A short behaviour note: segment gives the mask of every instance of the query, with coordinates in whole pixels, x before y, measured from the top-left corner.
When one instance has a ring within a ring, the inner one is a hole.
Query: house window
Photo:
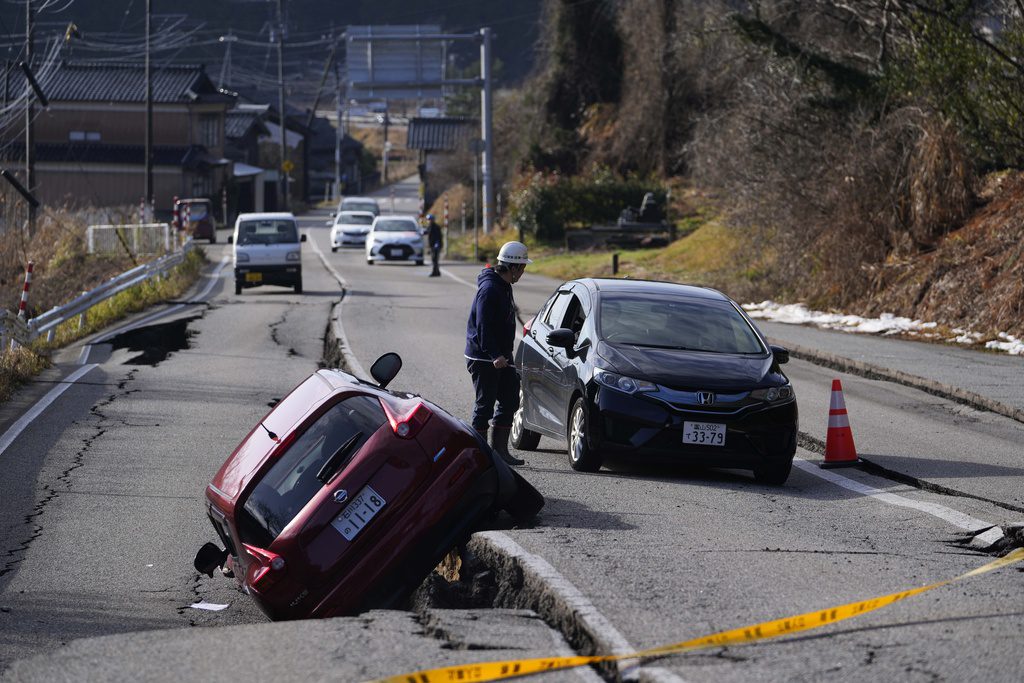
[[[220,144],[220,118],[216,115],[201,115],[199,119],[200,144],[208,148],[215,147]]]
[[[76,131],[74,130],[69,132],[69,141],[74,141],[97,142],[101,141],[101,134],[97,131]]]
[[[192,188],[192,197],[209,197],[213,195],[213,178],[208,174],[204,174],[193,177]]]

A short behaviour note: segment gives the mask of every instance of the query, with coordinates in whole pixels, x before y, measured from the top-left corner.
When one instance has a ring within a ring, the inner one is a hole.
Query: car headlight
[[[235,258],[237,263],[248,262],[251,260],[249,254],[242,252],[237,252]]]
[[[658,390],[658,386],[648,381],[637,379],[598,369],[594,370],[594,379],[603,386],[630,394],[641,392],[649,392]]]
[[[760,389],[754,390],[749,394],[753,398],[771,403],[790,399],[796,396],[791,385],[788,383],[780,387],[773,387],[765,389]]]
[[[286,261],[299,261],[301,258],[300,252],[296,251],[286,253]]]

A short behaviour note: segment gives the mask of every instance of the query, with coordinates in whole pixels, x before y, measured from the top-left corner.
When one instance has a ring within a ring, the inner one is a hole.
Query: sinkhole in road
[[[189,338],[196,333],[188,329],[189,324],[202,316],[195,316],[138,328],[121,333],[110,340],[113,350],[124,349],[140,353],[125,361],[125,365],[147,365],[154,366],[166,359],[172,352],[189,349]]]

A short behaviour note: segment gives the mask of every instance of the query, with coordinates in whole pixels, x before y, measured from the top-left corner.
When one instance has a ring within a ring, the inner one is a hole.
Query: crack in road
[[[973,499],[1015,512],[1024,512],[1024,507],[1003,502],[940,485],[883,466],[859,455],[861,462],[855,467],[868,473],[910,486],[917,489],[946,496]],[[799,432],[798,439],[798,445],[806,450],[821,455],[825,454],[825,443],[819,439],[803,432]]]
[[[283,348],[285,346],[278,337],[278,330],[287,323],[288,311],[282,314],[280,319],[268,325],[271,332],[270,336],[271,340],[275,345]],[[298,357],[301,355],[292,347],[288,347],[285,354],[289,357]]]
[[[137,369],[132,369],[117,385],[119,393],[112,394],[90,407],[89,415],[98,422],[92,428],[95,432],[82,440],[82,445],[74,455],[71,461],[51,483],[43,484],[41,489],[42,497],[34,504],[32,509],[24,518],[23,524],[31,529],[29,535],[7,551],[6,560],[0,570],[0,577],[14,571],[25,558],[33,542],[43,534],[45,528],[40,519],[50,504],[62,494],[70,491],[73,485],[72,478],[74,471],[84,466],[86,457],[92,450],[95,443],[106,434],[110,427],[110,420],[103,410],[119,399],[136,392],[137,390],[126,390],[127,384],[133,380]],[[73,425],[78,426],[82,424],[76,420]]]

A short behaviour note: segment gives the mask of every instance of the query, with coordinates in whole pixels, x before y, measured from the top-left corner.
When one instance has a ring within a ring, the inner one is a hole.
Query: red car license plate
[[[342,534],[348,541],[352,541],[356,536],[366,525],[384,506],[387,502],[369,486],[365,486],[351,501],[332,522],[332,526]]]

